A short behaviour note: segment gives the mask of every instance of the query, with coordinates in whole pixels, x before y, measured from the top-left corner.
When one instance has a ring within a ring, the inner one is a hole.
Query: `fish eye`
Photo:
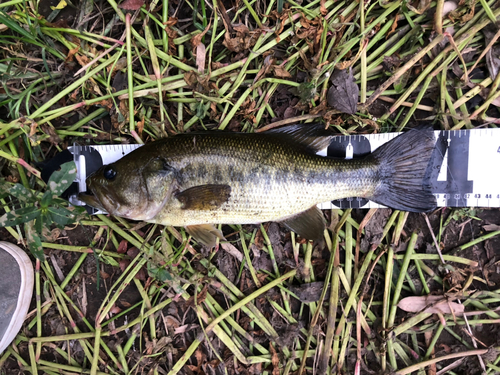
[[[103,172],[103,176],[108,180],[112,180],[116,177],[117,173],[111,166],[106,166]]]

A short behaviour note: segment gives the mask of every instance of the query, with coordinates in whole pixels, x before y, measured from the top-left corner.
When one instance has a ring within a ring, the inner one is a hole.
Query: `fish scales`
[[[276,220],[305,210],[318,203],[348,196],[366,196],[377,184],[376,167],[372,161],[348,161],[324,158],[298,149],[278,136],[268,137],[253,134],[247,135],[224,133],[223,134],[186,136],[165,139],[151,149],[151,153],[164,156],[179,174],[179,190],[185,190],[197,186],[211,184],[228,184],[231,188],[230,198],[221,207],[203,212],[196,210],[184,210],[174,197],[154,218],[154,222],[175,225],[189,225],[203,223],[245,224]]]

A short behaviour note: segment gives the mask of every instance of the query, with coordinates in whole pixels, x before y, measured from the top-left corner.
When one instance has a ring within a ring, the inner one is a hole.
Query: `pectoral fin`
[[[301,237],[312,240],[318,240],[322,238],[326,224],[325,220],[321,211],[315,205],[309,209],[305,211],[286,219],[281,221],[282,225],[283,224],[289,229],[300,235]]]
[[[210,210],[219,208],[221,205],[229,200],[231,192],[231,187],[228,185],[217,185],[214,184],[210,185],[202,185],[193,187],[180,192],[176,193],[175,197],[182,203],[182,209],[191,210]]]
[[[189,234],[199,242],[204,245],[211,248],[215,246],[217,237],[222,240],[226,240],[225,239],[221,231],[217,229],[214,225],[210,224],[202,224],[200,225],[196,225],[186,226],[186,229]]]

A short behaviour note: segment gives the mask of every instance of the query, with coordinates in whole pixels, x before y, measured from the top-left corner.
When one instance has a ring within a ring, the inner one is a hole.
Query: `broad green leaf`
[[[10,195],[10,190],[12,187],[12,185],[8,183],[5,179],[1,179],[0,182],[0,198],[4,198]]]
[[[76,176],[77,171],[75,163],[73,161],[61,164],[60,170],[53,172],[47,184],[50,190],[56,195],[61,195],[73,182]]]
[[[57,226],[62,227],[63,227],[68,224],[73,223],[75,219],[75,215],[72,212],[65,208],[61,207],[49,207],[48,210],[50,212],[52,220]]]
[[[163,267],[156,267],[150,264],[148,266],[148,270],[151,276],[162,282],[172,281],[174,279],[173,278],[169,272]]]
[[[46,228],[47,226],[47,221],[51,219],[50,217],[50,213],[47,212],[49,211],[44,211],[35,221],[34,225],[34,229],[37,233],[41,234],[42,232],[43,234],[44,224]]]
[[[14,185],[10,190],[10,194],[14,196],[20,201],[26,203],[34,200],[35,198],[33,192],[26,188],[21,184],[17,183],[19,184]]]
[[[35,257],[41,261],[44,261],[44,256],[42,243],[40,238],[38,234],[34,228],[33,222],[25,223],[25,230],[27,243],[29,248],[31,252]]]
[[[31,221],[40,216],[41,210],[34,206],[29,206],[8,212],[0,217],[0,227],[14,226]]]
[[[33,201],[35,197],[34,196],[33,192],[26,188],[21,184],[17,184],[13,185],[2,179],[0,182],[0,198],[6,197],[6,196],[10,195],[18,199],[22,203],[27,203]]]
[[[47,208],[53,200],[53,197],[57,197],[51,190],[47,190],[43,195],[41,200],[40,202],[40,206],[43,208]]]
[[[86,215],[87,213],[85,207],[79,206],[70,206],[70,209],[76,217],[80,216],[81,215]]]

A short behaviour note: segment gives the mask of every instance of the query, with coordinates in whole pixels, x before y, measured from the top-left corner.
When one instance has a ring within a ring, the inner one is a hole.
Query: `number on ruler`
[[[435,193],[445,193],[446,203],[447,206],[461,207],[466,206],[466,198],[473,190],[473,181],[468,181],[469,151],[469,143],[470,131],[459,135],[454,132],[443,131],[439,135],[428,169],[428,176],[432,191]],[[446,168],[446,181],[438,181],[438,176],[440,172],[441,168]],[[445,164],[444,157],[447,151],[449,153]]]

